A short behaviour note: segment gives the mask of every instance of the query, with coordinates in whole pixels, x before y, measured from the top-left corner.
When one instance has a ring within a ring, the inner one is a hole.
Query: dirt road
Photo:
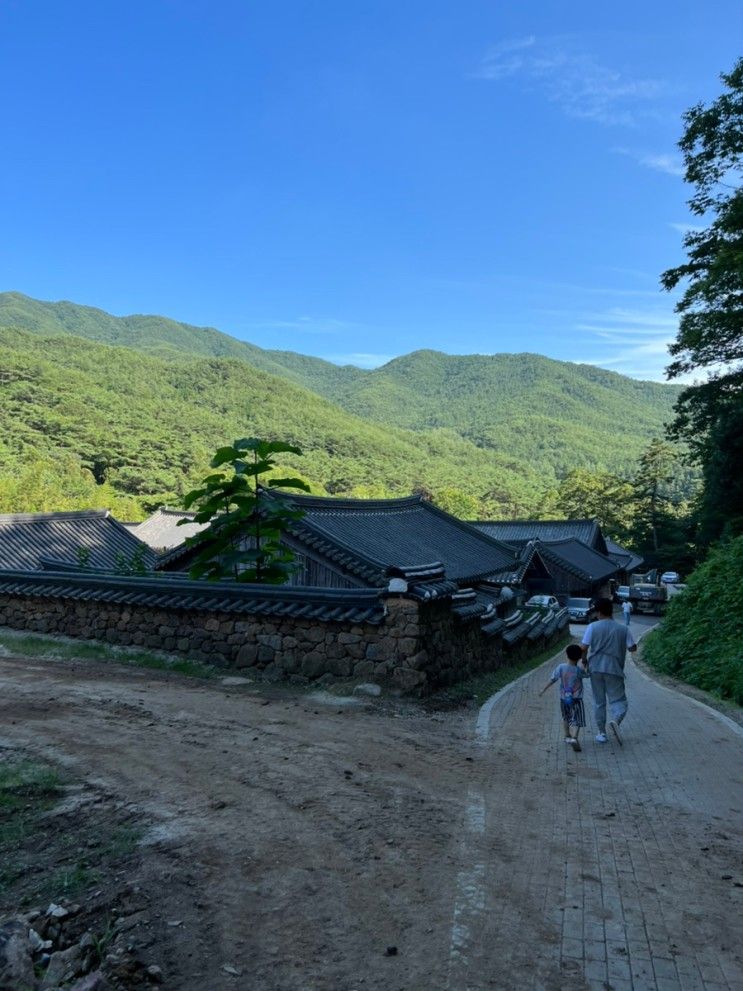
[[[226,688],[129,668],[1,658],[0,741],[68,765],[79,776],[96,780],[126,803],[135,803],[152,826],[150,860],[143,883],[160,889],[162,919],[183,923],[170,931],[166,959],[161,961],[169,988],[190,991],[209,989],[288,989],[415,988],[443,986],[449,947],[453,881],[465,783],[485,772],[472,761],[471,715],[427,715],[411,705],[353,707],[289,694],[269,699],[242,687]],[[225,964],[242,976],[222,971]]]

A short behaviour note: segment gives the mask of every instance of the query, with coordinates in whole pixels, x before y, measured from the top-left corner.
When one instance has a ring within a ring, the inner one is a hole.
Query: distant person
[[[598,732],[595,738],[598,743],[606,743],[606,719],[608,702],[611,716],[609,725],[619,744],[623,743],[619,727],[626,715],[628,707],[625,688],[625,662],[627,650],[634,652],[637,648],[628,625],[624,626],[613,620],[613,605],[610,599],[600,597],[595,605],[600,619],[588,625],[582,641],[583,655],[587,662],[594,702],[594,716]]]
[[[559,682],[559,697],[565,742],[570,744],[576,752],[581,750],[579,739],[580,729],[585,726],[585,716],[583,704],[583,679],[589,675],[578,664],[582,657],[582,648],[574,642],[566,647],[567,662],[560,663],[554,670],[548,682],[541,690],[539,694],[543,694],[552,684]]]
[[[633,606],[629,600],[625,600],[622,605],[622,610],[624,617],[626,626],[629,627],[632,613],[633,611]]]

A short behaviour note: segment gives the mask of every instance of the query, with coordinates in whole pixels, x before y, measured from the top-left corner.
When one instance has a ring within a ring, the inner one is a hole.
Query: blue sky
[[[421,347],[456,353],[526,351],[597,364],[635,377],[660,379],[675,326],[672,300],[658,289],[658,273],[682,260],[681,232],[690,221],[677,148],[683,109],[720,93],[719,73],[733,67],[743,35],[740,2],[663,0],[615,4],[462,0],[295,0],[252,2],[185,0],[0,0],[0,89],[2,104],[0,287],[45,299],[70,299],[121,314],[154,313],[220,329],[255,343],[370,366]]]

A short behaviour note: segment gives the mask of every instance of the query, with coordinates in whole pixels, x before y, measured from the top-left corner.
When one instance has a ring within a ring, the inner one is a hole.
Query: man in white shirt
[[[622,605],[622,610],[625,620],[625,625],[629,628],[631,616],[633,611],[633,606],[629,600],[625,600]]]
[[[595,605],[600,618],[587,626],[582,643],[584,662],[588,665],[594,702],[594,716],[598,732],[595,738],[598,743],[606,743],[606,716],[608,703],[611,716],[609,725],[619,744],[623,745],[619,727],[627,712],[628,704],[626,696],[624,669],[627,649],[632,653],[637,649],[629,627],[613,621],[613,604],[609,598],[600,598]]]

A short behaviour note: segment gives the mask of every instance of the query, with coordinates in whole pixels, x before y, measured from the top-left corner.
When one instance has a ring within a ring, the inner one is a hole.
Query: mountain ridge
[[[271,423],[257,414],[252,420],[265,432],[285,440],[302,434],[305,444],[313,440],[302,427],[302,406],[313,402],[287,386],[293,386],[322,401],[323,416],[347,438],[341,446],[354,457],[333,465],[313,448],[312,481],[327,492],[402,493],[401,481],[430,490],[454,487],[481,502],[524,512],[536,512],[540,498],[575,466],[630,475],[639,454],[669,418],[679,387],[632,379],[586,364],[573,364],[533,354],[453,355],[422,348],[371,370],[336,365],[319,358],[284,350],[266,350],[218,331],[145,314],[119,318],[93,307],[38,301],[19,293],[0,293],[0,326],[18,327],[17,350],[32,353],[34,339],[47,341],[60,369],[69,366],[85,340],[100,347],[97,362],[120,362],[113,352],[129,351],[160,363],[151,365],[127,359],[127,376],[151,375],[188,420],[189,398],[203,414],[203,402],[187,392],[188,374],[206,391],[210,381],[244,379],[257,398],[255,373],[273,377],[259,401],[271,407],[271,391],[291,408]],[[112,404],[116,381],[89,367],[78,387],[101,395],[101,403]],[[405,459],[386,458],[379,445],[383,436],[395,437],[396,443],[413,445],[406,456],[416,467],[414,472],[401,467]],[[237,393],[231,386],[220,400],[226,423],[235,423],[235,436],[246,431],[236,416]],[[218,425],[209,419],[209,430],[194,427],[200,452]],[[335,446],[318,418],[315,427],[332,455]],[[377,470],[362,469],[364,435],[371,446],[367,461]],[[415,445],[428,451],[437,463],[414,456]],[[174,376],[184,393],[173,396],[167,383]],[[47,389],[42,403],[53,409],[58,398]],[[134,493],[143,497],[156,494],[151,483]],[[135,463],[138,454],[118,452],[119,459]],[[167,472],[171,493],[183,487]],[[141,421],[131,435],[140,437],[146,432]],[[383,432],[374,438],[364,432],[374,426]]]

